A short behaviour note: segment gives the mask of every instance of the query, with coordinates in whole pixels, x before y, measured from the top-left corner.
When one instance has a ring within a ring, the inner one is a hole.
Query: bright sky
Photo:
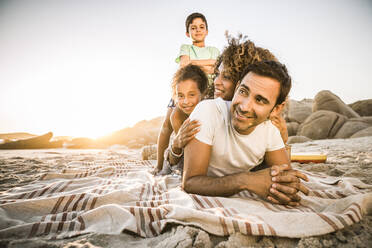
[[[134,124],[139,121],[165,115],[167,104],[170,98],[170,81],[178,66],[174,61],[182,43],[191,44],[185,33],[184,20],[191,12],[201,12],[206,16],[209,26],[209,35],[206,40],[207,45],[212,45],[222,50],[226,43],[224,32],[228,30],[235,35],[239,32],[249,36],[257,45],[270,49],[288,68],[295,84],[291,92],[291,99],[313,98],[319,90],[331,90],[347,103],[372,98],[371,76],[372,64],[372,2],[367,0],[324,0],[303,1],[299,0],[263,1],[202,1],[198,0],[178,1],[160,1],[128,0],[124,1],[98,0],[24,0],[0,1],[0,133],[25,131],[37,134],[53,131],[55,135],[98,137]]]

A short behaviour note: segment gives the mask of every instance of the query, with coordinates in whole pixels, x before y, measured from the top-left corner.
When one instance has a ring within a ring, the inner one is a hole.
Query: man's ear
[[[186,32],[186,35],[189,39],[190,37],[190,36],[189,32]]]
[[[285,106],[285,102],[282,103],[277,105],[273,108],[271,115],[272,114],[277,115],[281,114]]]

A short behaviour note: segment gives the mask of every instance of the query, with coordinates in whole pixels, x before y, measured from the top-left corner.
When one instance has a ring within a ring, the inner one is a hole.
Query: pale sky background
[[[205,42],[222,50],[226,43],[224,32],[228,30],[235,35],[240,32],[246,35],[259,46],[270,49],[288,68],[294,83],[290,96],[294,99],[312,98],[321,90],[331,90],[347,103],[372,98],[372,0],[320,0],[304,1],[300,0],[244,1],[200,1],[153,1],[135,0],[131,1],[91,0],[46,0],[0,1],[0,133],[15,132],[28,132],[39,135],[52,130],[55,135],[98,137],[134,124],[138,121],[164,115],[170,96],[170,81],[178,66],[174,61],[182,43],[192,43],[185,35],[184,19],[193,12],[201,12],[207,17],[210,32]]]

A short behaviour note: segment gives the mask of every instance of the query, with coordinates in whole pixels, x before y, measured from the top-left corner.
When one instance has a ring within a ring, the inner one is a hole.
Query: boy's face
[[[202,99],[202,95],[200,91],[196,82],[190,79],[184,81],[182,81],[177,84],[176,89],[176,100],[178,108],[186,114],[189,116],[196,106],[201,100]]]
[[[208,32],[205,22],[200,18],[195,18],[189,26],[188,28],[188,32],[186,33],[187,37],[191,38],[193,42],[204,42],[206,35],[207,37]]]
[[[280,89],[280,84],[277,80],[267,77],[261,76],[251,72],[249,72],[243,79],[234,95],[230,109],[232,125],[237,132],[241,134],[250,134],[258,125],[267,120],[275,105]]]

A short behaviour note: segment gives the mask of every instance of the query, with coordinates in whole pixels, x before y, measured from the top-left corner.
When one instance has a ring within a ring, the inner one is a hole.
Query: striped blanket
[[[354,178],[336,178],[314,174],[304,171],[311,180],[306,184],[311,190],[309,196],[304,196],[299,207],[292,207],[272,204],[247,191],[242,192],[231,197],[210,197],[184,193],[180,187],[180,177],[176,175],[154,176],[149,172],[153,167],[155,161],[122,160],[122,161],[71,162],[65,170],[60,173],[47,173],[38,181],[26,186],[14,188],[0,194],[0,238],[18,237],[29,238],[40,236],[49,239],[59,239],[91,232],[95,233],[116,234],[126,231],[145,237],[152,237],[160,234],[168,223],[172,223],[195,226],[215,235],[225,236],[238,232],[248,235],[261,235],[291,237],[301,237],[325,234],[341,229],[359,221],[367,214],[372,214],[372,198],[371,187]]]

